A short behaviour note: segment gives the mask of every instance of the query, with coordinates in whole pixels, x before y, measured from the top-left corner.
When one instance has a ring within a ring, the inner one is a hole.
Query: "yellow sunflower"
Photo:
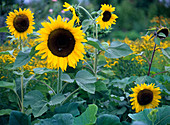
[[[83,60],[85,52],[84,45],[80,42],[87,42],[86,38],[85,40],[84,37],[85,35],[81,29],[81,27],[73,27],[74,23],[73,19],[68,22],[61,18],[60,14],[57,18],[57,19],[54,20],[50,17],[47,18],[51,21],[49,22],[44,22],[40,24],[42,24],[44,28],[42,28],[38,31],[36,31],[40,34],[39,37],[38,41],[44,41],[38,45],[37,44],[36,50],[41,50],[37,53],[40,54],[44,53],[41,58],[43,59],[47,57],[47,61],[49,65],[49,67],[54,68],[61,68],[63,72],[67,68],[67,64],[72,67],[75,68],[76,65],[79,60]]]
[[[63,6],[63,7],[67,8],[63,10],[66,11],[71,11],[73,15],[72,20],[76,20],[76,24],[77,22],[79,25],[80,20],[77,14],[76,13],[75,8],[66,2],[65,2]]]
[[[131,105],[133,105],[132,108],[133,109],[137,110],[135,111],[137,112],[141,111],[142,109],[142,112],[145,108],[149,109],[150,108],[154,108],[158,106],[160,101],[158,100],[162,98],[161,97],[159,94],[162,92],[160,92],[160,88],[159,87],[155,87],[154,84],[147,85],[144,83],[145,84],[141,84],[141,87],[138,83],[136,87],[132,88],[131,88],[134,93],[128,96],[133,97],[130,101],[132,102]]]
[[[34,19],[33,14],[35,13],[30,13],[32,12],[28,9],[24,9],[23,11],[20,7],[19,10],[20,11],[14,10],[14,12],[10,12],[9,15],[10,16],[7,16],[6,22],[7,26],[9,29],[11,33],[11,34],[15,36],[15,38],[19,38],[17,39],[21,38],[23,41],[24,37],[26,40],[27,36],[27,32],[29,34],[33,32],[33,29],[36,29],[32,26],[36,23],[32,22],[34,21],[33,17]]]
[[[108,30],[109,26],[110,28],[112,24],[116,24],[116,19],[119,17],[116,15],[111,13],[115,11],[115,7],[112,7],[112,5],[107,5],[105,4],[100,6],[103,6],[99,9],[103,11],[102,12],[100,16],[96,19],[98,25],[99,23],[100,25],[100,29],[104,29],[107,28]]]

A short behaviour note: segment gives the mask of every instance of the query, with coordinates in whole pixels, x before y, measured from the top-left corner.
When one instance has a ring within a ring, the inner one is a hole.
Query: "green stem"
[[[92,20],[94,20],[90,13],[83,7],[82,6],[78,6],[78,8],[80,8],[86,12]]]
[[[58,70],[58,76],[57,89],[57,93],[59,93],[62,88],[62,86],[61,75],[62,71],[60,67]]]
[[[71,94],[67,96],[63,102],[60,104],[62,105],[73,95],[82,88],[79,88],[81,87],[78,88],[71,93]]]
[[[95,76],[97,76],[97,63],[98,53],[98,49],[95,48],[94,57],[95,58],[94,61],[94,68]],[[98,39],[98,35],[97,24],[96,25],[96,39]]]
[[[56,94],[54,90],[47,84],[46,83],[39,80],[36,80],[42,83],[48,87],[54,94]]]
[[[21,68],[21,75],[22,73],[21,78],[21,112],[25,113],[24,112],[24,105],[23,107],[24,95],[23,84],[23,80],[24,74],[23,75],[24,71],[24,70],[23,66],[19,67]],[[20,51],[22,51],[22,42],[20,38]]]

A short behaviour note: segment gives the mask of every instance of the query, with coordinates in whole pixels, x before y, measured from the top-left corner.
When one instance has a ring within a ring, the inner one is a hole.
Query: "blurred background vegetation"
[[[123,39],[127,36],[129,39],[134,40],[141,37],[148,27],[153,25],[150,21],[155,17],[161,18],[160,17],[162,16],[168,19],[168,23],[170,23],[169,16],[170,18],[170,12],[169,14],[170,6],[170,1],[168,0],[0,0],[0,27],[6,26],[5,21],[7,16],[9,12],[19,8],[19,7],[24,8],[30,8],[31,10],[34,14],[35,22],[37,24],[34,25],[36,29],[34,30],[37,31],[41,26],[41,22],[48,19],[47,18],[48,16],[57,17],[58,14],[62,15],[63,17],[67,17],[71,19],[71,15],[70,12],[62,13],[63,8],[62,5],[66,2],[70,3],[71,4],[79,4],[79,3],[91,12],[99,10],[102,4],[106,3],[107,4],[112,4],[112,6],[116,7],[116,11],[115,12],[118,17],[117,22],[112,31],[109,35],[109,39],[117,38],[118,39]],[[6,37],[4,33],[0,33],[0,43],[2,44],[6,39],[5,40]],[[83,20],[89,17],[82,12],[83,17],[82,15],[79,20]]]

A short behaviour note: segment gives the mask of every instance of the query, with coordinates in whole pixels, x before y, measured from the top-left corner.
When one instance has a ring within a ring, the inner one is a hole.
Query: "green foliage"
[[[72,115],[67,113],[63,114],[57,114],[52,117],[52,118],[40,120],[40,123],[34,124],[37,125],[73,125],[73,120],[74,120]]]
[[[157,125],[165,125],[170,123],[170,117],[169,113],[170,109],[170,106],[165,106],[167,107],[161,107],[157,108],[158,112],[156,112],[156,121],[154,118],[154,124]],[[129,114],[128,116],[134,120],[139,121],[141,121],[149,125],[153,123],[152,122],[149,118],[151,117],[148,118],[148,115],[151,111],[151,109],[144,109],[144,110],[138,113],[134,114]]]
[[[103,50],[104,52],[105,49],[101,44],[99,41],[99,40],[92,38],[88,37],[87,39],[88,41],[86,43],[93,46],[94,47],[99,50]]]
[[[115,116],[117,115],[106,114],[102,114],[104,115],[100,115],[97,119],[97,120],[96,124],[99,125],[121,125],[119,117]]]
[[[5,32],[3,33],[8,33],[8,28],[6,27],[1,27],[0,29],[0,33]]]
[[[74,125],[81,125],[94,124],[95,123],[97,118],[96,117],[97,112],[98,108],[95,104],[90,104],[92,105],[89,105],[85,112],[83,112],[80,116],[76,117],[74,121]]]
[[[34,91],[31,91],[24,96],[24,106],[27,107],[30,105],[32,109],[32,114],[33,112],[34,117],[37,117],[41,115],[47,111],[48,109],[47,105],[47,101],[45,100],[43,95],[40,91],[36,90],[32,90]]]
[[[92,74],[85,70],[81,70],[79,71],[78,71],[75,77],[75,79],[79,87],[85,91],[89,92],[90,93],[94,94],[95,90],[95,84],[94,84],[96,81],[96,77],[92,75]]]
[[[170,59],[170,47],[169,47],[165,49],[162,49],[162,53],[169,59]]]
[[[31,121],[30,117],[25,114],[18,111],[12,111],[10,115],[9,121],[9,125],[31,125]]]
[[[127,44],[119,42],[120,41],[115,41],[111,43],[110,48],[109,46],[107,51],[106,49],[105,56],[108,58],[118,58],[129,55],[129,54],[133,52]]]

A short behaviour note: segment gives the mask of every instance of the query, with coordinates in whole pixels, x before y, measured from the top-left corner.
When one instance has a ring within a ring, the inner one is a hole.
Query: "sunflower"
[[[67,64],[72,67],[75,68],[76,65],[79,60],[83,60],[83,59],[85,52],[84,45],[80,42],[85,42],[88,40],[84,39],[84,37],[85,35],[81,29],[81,27],[73,27],[74,23],[74,20],[70,20],[69,22],[65,21],[60,17],[62,16],[58,15],[57,19],[54,20],[50,17],[47,18],[51,21],[49,22],[43,22],[42,24],[44,28],[42,28],[38,31],[36,31],[40,34],[39,37],[38,41],[44,41],[38,45],[37,44],[36,50],[41,50],[37,53],[40,54],[44,53],[41,58],[43,59],[47,57],[47,61],[49,65],[49,67],[54,68],[61,68],[63,72],[67,68]]]
[[[116,24],[116,19],[119,17],[116,15],[111,13],[114,11],[115,11],[115,7],[112,7],[112,5],[107,5],[105,4],[100,6],[103,6],[99,9],[103,11],[102,12],[100,16],[96,19],[98,25],[99,23],[100,25],[100,29],[104,29],[107,28],[108,30],[109,26],[110,28],[112,24]]]
[[[65,2],[63,6],[63,7],[67,8],[63,10],[66,11],[71,11],[73,15],[72,20],[76,20],[76,24],[77,22],[79,25],[80,20],[75,10],[75,8],[66,2]]]
[[[138,83],[136,87],[132,88],[131,88],[134,93],[128,96],[133,97],[130,101],[132,102],[131,105],[133,105],[132,108],[133,109],[137,110],[135,111],[137,112],[141,111],[142,109],[142,112],[145,108],[149,109],[150,108],[154,108],[158,106],[160,101],[157,99],[161,99],[161,96],[158,94],[162,93],[160,92],[160,88],[158,87],[154,87],[154,84],[147,85],[144,83],[145,84],[141,84],[141,87]]]
[[[17,39],[21,38],[23,41],[24,37],[26,40],[27,36],[27,32],[29,34],[33,32],[33,29],[36,29],[32,26],[36,23],[32,22],[34,21],[33,17],[34,19],[33,14],[35,13],[30,13],[32,12],[28,9],[24,9],[23,11],[20,7],[19,10],[20,11],[14,10],[14,12],[10,12],[9,15],[10,16],[7,16],[6,22],[7,26],[9,29],[11,33],[11,34],[15,36],[15,38],[19,38]]]
[[[163,39],[167,37],[168,37],[169,33],[169,29],[167,27],[163,27],[159,29],[156,34],[157,34],[157,37],[161,38],[159,39]],[[160,35],[161,34],[163,35]]]

